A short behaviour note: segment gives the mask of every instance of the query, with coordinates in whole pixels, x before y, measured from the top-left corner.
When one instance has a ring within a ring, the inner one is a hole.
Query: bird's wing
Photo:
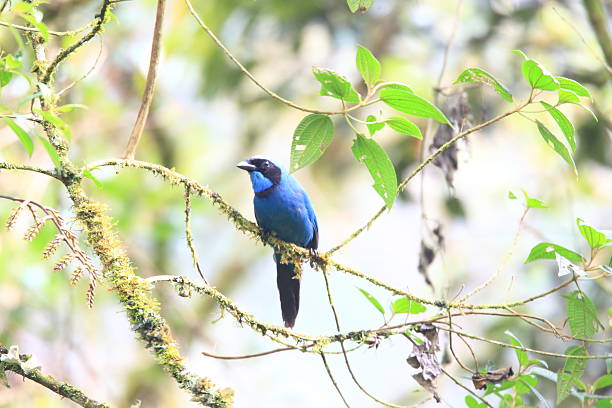
[[[307,194],[303,191],[304,204],[306,208],[309,220],[312,226],[313,230],[313,235],[310,241],[307,243],[306,248],[316,249],[318,248],[319,232],[317,218]]]

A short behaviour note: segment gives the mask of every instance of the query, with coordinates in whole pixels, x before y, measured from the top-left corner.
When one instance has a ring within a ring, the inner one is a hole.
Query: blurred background
[[[372,227],[336,254],[336,260],[420,296],[450,299],[479,285],[493,273],[510,247],[523,209],[519,201],[507,199],[509,190],[519,195],[521,189],[551,206],[530,211],[512,257],[495,283],[470,300],[491,303],[522,298],[547,290],[560,282],[553,260],[523,264],[532,246],[546,240],[586,253],[586,247],[575,226],[577,216],[602,229],[612,229],[612,81],[597,56],[601,53],[580,1],[465,0],[442,83],[446,87],[467,67],[482,67],[509,86],[518,104],[529,94],[520,71],[521,58],[510,51],[520,49],[558,75],[576,79],[588,86],[599,122],[579,108],[566,105],[561,109],[576,124],[578,177],[542,140],[532,122],[516,115],[469,137],[461,147],[453,187],[449,187],[441,170],[431,165]],[[338,101],[318,96],[319,85],[311,74],[311,66],[331,68],[359,85],[354,59],[358,43],[368,47],[382,62],[384,80],[407,82],[419,94],[431,100],[455,17],[457,1],[377,0],[367,13],[351,15],[345,1],[198,1],[193,2],[204,20],[261,82],[285,97],[305,106],[336,110]],[[235,68],[197,25],[181,0],[167,4],[162,56],[154,102],[136,158],[170,167],[208,186],[253,220],[251,187],[246,174],[233,166],[240,160],[262,153],[288,165],[291,135],[304,114],[267,97]],[[0,345],[18,344],[22,353],[35,354],[47,373],[83,389],[89,396],[123,408],[141,399],[143,407],[194,406],[135,339],[116,299],[104,283],[97,288],[94,310],[86,309],[85,282],[71,288],[67,272],[52,273],[53,262],[41,260],[41,253],[55,231],[47,227],[31,244],[20,239],[31,222],[23,215],[14,231],[0,233]],[[238,355],[267,351],[277,345],[226,317],[205,297],[182,298],[163,283],[154,291],[191,370],[235,390],[236,407],[342,406],[318,355],[286,352],[249,360],[223,361],[201,356],[202,351],[223,355]],[[58,72],[58,90],[84,75],[102,52],[93,73],[64,95],[61,102],[87,105],[62,117],[70,124],[74,140],[71,156],[79,165],[121,155],[138,111],[146,77],[156,1],[142,0],[119,2],[104,33],[67,60]],[[122,238],[142,277],[179,273],[199,282],[184,240],[183,192],[142,170],[94,170],[101,186],[86,180],[87,193],[109,206]],[[260,320],[282,324],[271,251],[238,232],[205,199],[193,199],[193,234],[208,281]],[[384,204],[372,188],[368,171],[356,162],[350,150],[353,135],[344,122],[335,117],[336,138],[319,162],[295,174],[309,193],[319,219],[321,251],[334,247],[368,219]],[[405,363],[412,344],[397,336],[372,349],[362,348],[349,355],[359,382],[380,399],[403,404],[417,403],[428,396],[410,377],[415,372]],[[393,300],[387,292],[335,271],[329,276],[344,331],[381,326],[381,316],[356,288],[368,290],[386,306]],[[479,316],[456,319],[464,331],[505,342],[508,328],[530,347],[561,353],[569,345],[518,320]],[[313,335],[335,333],[322,275],[305,266],[301,306],[295,330]],[[35,200],[58,209],[70,219],[70,205],[59,183],[37,174],[2,171],[0,193]],[[0,387],[0,407],[68,407],[73,405],[35,384],[9,374],[10,389]],[[98,12],[99,2],[84,0],[57,0],[43,7],[46,24],[53,30],[70,30],[85,24]],[[389,153],[399,175],[406,176],[417,164],[421,143],[386,128],[375,137]],[[436,221],[442,224],[445,246],[428,271],[437,293],[433,293],[417,270],[421,239]],[[0,129],[0,160],[48,167],[52,164],[40,142],[30,159],[9,128],[3,125]],[[489,89],[474,88],[468,94],[475,123],[513,107]],[[341,389],[354,408],[379,406],[361,393],[350,378],[340,355],[327,358]],[[19,77],[1,91],[0,104],[13,112],[28,113],[30,87]],[[520,310],[538,314],[563,327],[565,300],[558,294],[528,305]],[[472,340],[481,367],[491,360],[499,367],[516,366],[514,352]],[[607,327],[611,282],[584,282],[583,286]],[[466,392],[444,377],[438,382],[443,405],[430,401],[423,406],[463,407]],[[23,38],[0,26],[0,50],[18,54]],[[589,361],[585,381],[591,381],[605,372],[604,361]],[[539,390],[554,403],[555,385],[540,378]],[[33,57],[28,45],[21,49],[26,75]],[[5,221],[14,205],[0,200],[0,221]],[[462,360],[473,366],[470,352],[461,343],[456,348]],[[468,374],[453,364],[448,368],[472,388]],[[358,112],[361,119],[384,110],[377,105]],[[563,360],[546,359],[553,372],[562,366]],[[55,51],[71,40],[51,38]],[[18,121],[34,135],[42,134],[40,128]],[[422,223],[421,184],[428,225]],[[4,11],[0,20],[24,23]],[[607,351],[595,345],[589,351],[599,354]],[[449,100],[440,96],[439,105],[447,108]],[[427,121],[415,120],[424,131]],[[424,316],[438,312],[431,307]]]

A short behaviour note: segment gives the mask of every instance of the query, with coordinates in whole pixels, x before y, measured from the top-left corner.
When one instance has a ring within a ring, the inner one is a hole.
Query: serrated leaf
[[[517,349],[513,349],[517,357],[517,359],[521,367],[524,367],[528,365],[529,361],[528,355],[525,351]],[[522,343],[520,341],[511,331],[508,330],[504,332],[509,338],[511,343],[516,346],[520,347],[524,347]]]
[[[579,230],[581,234],[587,242],[590,248],[600,248],[606,246],[608,240],[605,234],[594,227],[584,223],[582,219],[578,218],[576,221]]]
[[[562,256],[571,261],[577,263],[584,262],[584,258],[579,254],[573,251],[559,245],[544,242],[536,245],[531,250],[529,255],[525,261],[527,263],[540,259],[555,259],[557,253]]]
[[[523,61],[521,68],[523,75],[532,88],[553,91],[559,89],[559,82],[546,68],[537,61],[528,58]]]
[[[346,101],[347,102],[352,102],[357,103],[360,101],[360,97],[354,89],[349,81],[341,75],[330,70],[313,67],[313,73],[315,77],[321,84],[320,95],[327,96]]]
[[[35,112],[39,114],[46,120],[51,123],[60,130],[66,139],[71,140],[72,136],[69,126],[61,119],[50,111],[46,111],[39,109],[34,109],[34,113]]]
[[[579,96],[591,98],[591,95],[587,88],[582,85],[578,82],[574,80],[568,78],[560,77],[558,75],[557,79],[559,83],[561,88],[572,91]]]
[[[379,130],[383,129],[385,125],[385,122],[381,122],[377,121],[376,117],[372,115],[370,115],[366,118],[366,122],[378,122],[380,123],[367,123],[367,127],[371,136]]]
[[[417,314],[422,313],[426,311],[426,307],[420,303],[416,301],[403,297],[396,300],[392,303],[392,311],[397,314],[405,313],[408,314]]]
[[[582,102],[581,101],[578,95],[572,91],[566,89],[560,88],[558,91],[558,105],[564,104],[566,103],[575,104],[579,104]]]
[[[441,123],[450,124],[449,120],[446,117],[439,109],[428,101],[410,92],[401,89],[385,88],[380,93],[380,97],[383,102],[392,108],[404,113],[420,117],[431,118]]]
[[[608,387],[612,385],[612,375],[610,374],[606,374],[596,380],[593,384],[593,390],[597,390],[599,389]]]
[[[564,297],[567,299],[567,309],[568,321],[572,335],[581,338],[592,338],[602,324],[598,321],[596,308],[590,299],[585,295],[577,291],[575,291]]]
[[[356,59],[356,65],[358,70],[365,82],[369,87],[373,86],[380,78],[381,72],[381,64],[368,49],[364,47],[359,45],[357,50]]]
[[[394,130],[400,133],[405,134],[418,139],[422,139],[423,138],[420,130],[417,125],[410,121],[404,118],[400,117],[391,117],[384,122]]]
[[[571,391],[571,388],[579,379],[583,375],[586,364],[586,359],[567,358],[563,368],[558,371],[557,376],[557,404],[560,404],[564,399],[568,397]],[[584,348],[580,346],[572,346],[566,349],[565,354],[571,355],[582,356],[586,355],[586,352]]]
[[[328,115],[312,114],[305,117],[298,125],[293,135],[290,156],[290,171],[294,172],[313,163],[320,158],[334,138],[334,130],[332,121]]]
[[[374,0],[347,0],[347,4],[351,12],[354,13],[357,11],[364,12],[368,10],[372,5]]]
[[[507,87],[500,82],[491,74],[484,70],[477,68],[470,68],[463,71],[458,77],[455,81],[455,83],[475,82],[479,82],[490,86],[505,100],[509,102],[513,102],[513,98]]]
[[[360,288],[357,289],[364,295],[364,296],[380,313],[384,315],[385,312],[384,309],[378,300],[366,291]]]
[[[576,143],[574,137],[574,127],[570,120],[558,109],[544,101],[539,102],[545,107],[550,115],[556,122],[563,133],[573,153],[576,149]]]
[[[58,168],[62,165],[61,164],[58,154],[55,149],[45,137],[39,135],[39,141],[40,141],[50,157],[55,166]]]
[[[31,158],[33,152],[34,146],[33,142],[29,134],[16,123],[11,119],[5,116],[3,119],[16,135],[24,148]]]
[[[537,126],[540,133],[543,138],[547,143],[558,154],[567,164],[571,166],[576,175],[577,173],[577,169],[575,163],[571,154],[563,143],[561,143],[547,127],[541,123],[542,122],[537,121]]]
[[[361,134],[357,134],[352,147],[352,151],[354,156],[359,162],[364,163],[371,175],[374,181],[373,187],[385,202],[387,208],[391,208],[396,197],[397,193],[397,177],[392,163],[387,154],[377,142],[372,139],[367,138]]]

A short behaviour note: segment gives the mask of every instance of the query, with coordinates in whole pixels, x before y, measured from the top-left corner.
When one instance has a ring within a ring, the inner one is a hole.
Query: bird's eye
[[[262,166],[265,170],[266,169],[269,167],[270,163],[268,161],[264,161],[262,164]]]

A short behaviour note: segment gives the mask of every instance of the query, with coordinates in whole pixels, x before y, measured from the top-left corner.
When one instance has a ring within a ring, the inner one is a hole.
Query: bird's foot
[[[312,268],[314,268],[316,263],[314,259],[314,257],[318,257],[318,253],[317,249],[313,248],[309,248],[309,254],[311,258],[309,263]]]

